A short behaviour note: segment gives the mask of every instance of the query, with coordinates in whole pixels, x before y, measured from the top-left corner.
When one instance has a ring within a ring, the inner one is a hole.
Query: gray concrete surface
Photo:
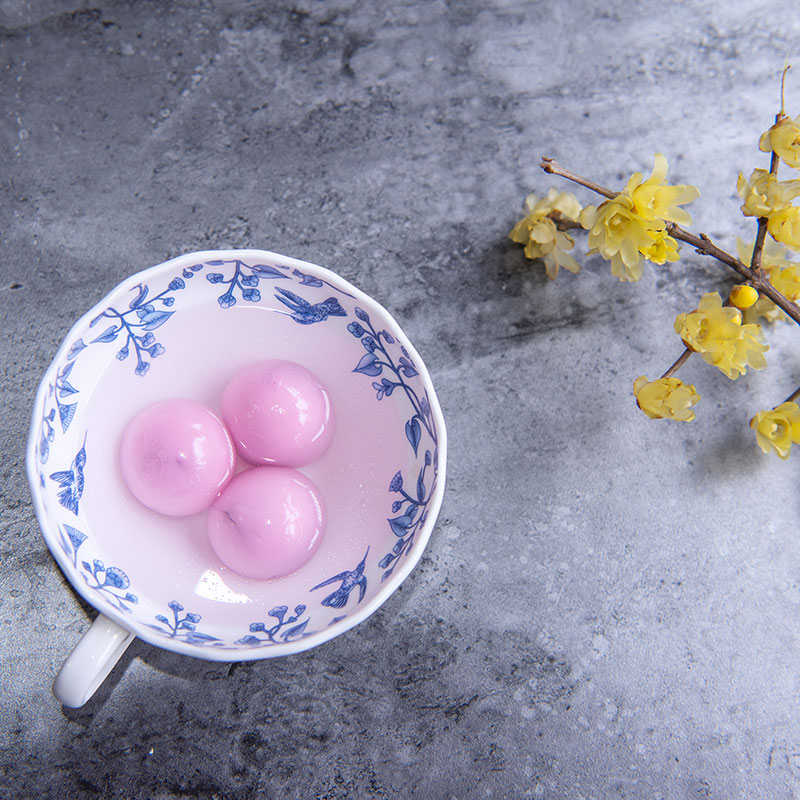
[[[0,5],[2,171],[0,305],[2,491],[0,600],[0,796],[11,798],[571,798],[769,798],[800,798],[800,566],[798,462],[761,456],[747,426],[753,411],[780,401],[800,383],[796,329],[771,332],[770,368],[733,383],[699,361],[685,368],[704,398],[692,425],[648,422],[633,406],[630,387],[637,374],[658,375],[681,351],[671,321],[704,291],[730,285],[723,269],[687,251],[680,265],[649,269],[638,285],[620,285],[597,258],[580,257],[585,270],[550,284],[506,237],[527,192],[559,184],[538,171],[537,158],[546,153],[605,184],[618,185],[633,169],[649,170],[654,151],[669,155],[673,180],[696,182],[703,193],[692,209],[697,225],[727,246],[753,230],[737,211],[736,173],[766,164],[755,143],[777,108],[779,71],[800,34],[798,13],[761,0],[546,2],[98,2],[3,0]],[[231,245],[264,247],[328,266],[371,293],[397,316],[433,373],[450,429],[449,483],[443,513],[426,555],[401,590],[365,624],[316,650],[281,660],[218,666],[135,643],[100,693],[83,710],[64,711],[49,693],[53,675],[94,614],[67,585],[41,539],[23,473],[24,442],[36,383],[70,324],[125,275],[182,252]],[[788,81],[788,110],[800,112],[800,72]]]

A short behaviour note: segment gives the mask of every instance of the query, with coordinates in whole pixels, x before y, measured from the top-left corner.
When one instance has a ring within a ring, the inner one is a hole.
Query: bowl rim
[[[27,443],[26,470],[36,517],[44,540],[70,586],[91,606],[149,644],[170,651],[205,660],[225,662],[251,661],[294,654],[316,647],[352,629],[380,608],[405,580],[419,561],[428,543],[440,512],[444,494],[446,474],[447,434],[443,414],[427,366],[393,315],[380,303],[330,269],[264,249],[248,248],[196,251],[183,254],[125,277],[121,280],[70,327],[40,381],[33,405]],[[350,294],[357,302],[385,318],[402,336],[428,394],[431,411],[437,430],[438,462],[437,482],[428,505],[429,512],[408,555],[372,597],[341,621],[300,639],[260,648],[240,649],[201,648],[176,639],[166,639],[148,630],[110,604],[101,609],[90,587],[82,585],[66,555],[58,545],[57,526],[45,509],[39,485],[38,436],[41,427],[40,410],[59,365],[66,356],[75,337],[96,315],[104,310],[125,285],[181,268],[188,262],[236,259],[269,259],[319,276]]]

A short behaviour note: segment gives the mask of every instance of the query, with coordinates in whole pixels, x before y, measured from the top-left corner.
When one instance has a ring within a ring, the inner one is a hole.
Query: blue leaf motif
[[[66,524],[63,527],[75,551],[78,550],[87,537],[84,533]]]
[[[367,313],[362,309],[360,307],[356,307],[354,311],[356,317],[362,321],[369,324],[369,317]]]
[[[163,624],[169,625],[169,623],[167,619],[164,615],[157,615],[155,618],[157,621]]]
[[[295,607],[295,616],[299,618],[305,611],[306,609],[306,605],[302,604],[300,604]]]
[[[92,343],[101,342],[106,343],[111,342],[115,340],[119,331],[118,327],[114,325],[111,325],[101,334],[92,341]]]
[[[87,346],[80,337],[71,347],[67,355],[67,359],[71,360],[77,357],[77,355]]]
[[[161,310],[163,311],[154,311],[145,315],[141,320],[146,331],[151,331],[163,325],[175,312],[168,312]]]
[[[210,261],[206,262],[209,266],[223,266],[225,262],[221,260],[212,260],[214,261]]]
[[[58,410],[62,428],[62,432],[66,432],[70,425],[74,417],[77,404],[64,404],[58,403]]]
[[[172,601],[168,603],[168,607],[176,613],[184,610],[184,606],[176,601]]]
[[[410,378],[418,375],[419,374],[409,360],[402,356],[399,361],[400,365],[400,369],[405,377]]]
[[[256,622],[250,624],[249,630],[252,632],[265,632],[266,630],[265,624],[262,622]]]
[[[353,372],[357,372],[369,376],[377,376],[381,374],[382,370],[382,366],[378,361],[378,356],[371,352],[365,355],[359,362]]]
[[[91,573],[92,571],[91,566],[88,561],[82,561],[82,566],[84,570]]]
[[[245,636],[235,641],[235,644],[238,644],[255,647],[260,645],[261,641],[258,637],[250,635],[251,636]]]
[[[301,635],[307,626],[309,620],[307,619],[301,623],[293,627],[281,634],[281,638],[286,642],[287,642]]]
[[[416,456],[421,437],[421,428],[418,420],[415,416],[405,424],[405,432],[408,440],[412,446]]]
[[[423,502],[425,499],[425,492],[426,494],[424,479],[424,471],[421,471],[418,478],[417,485],[417,497],[420,502]]]
[[[133,290],[138,289],[139,290],[137,296],[130,302],[129,307],[130,309],[134,309],[143,303],[147,296],[149,291],[147,285],[138,284]]]
[[[388,520],[390,527],[395,535],[402,538],[406,535],[408,527],[412,524],[412,520],[407,514]]]
[[[287,278],[289,277],[274,267],[268,265],[258,264],[250,267],[253,272],[263,277],[275,279],[280,278]]]
[[[390,483],[389,488],[389,492],[397,492],[401,490],[403,486],[403,480],[401,471],[398,471],[393,477]]]

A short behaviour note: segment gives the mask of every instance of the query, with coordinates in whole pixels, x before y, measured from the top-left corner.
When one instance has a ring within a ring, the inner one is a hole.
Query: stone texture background
[[[669,155],[672,180],[696,182],[703,193],[692,209],[697,226],[728,247],[753,231],[737,210],[736,172],[766,165],[755,144],[777,109],[780,68],[800,35],[800,17],[763,0],[492,2],[149,2],[0,1],[0,133],[3,151],[0,259],[2,504],[0,522],[0,796],[11,798],[484,798],[800,798],[800,568],[798,463],[761,455],[747,425],[753,411],[780,402],[800,381],[797,333],[787,325],[771,334],[770,370],[732,382],[699,361],[684,369],[704,397],[692,425],[650,423],[632,405],[631,383],[638,374],[658,375],[681,352],[671,321],[706,291],[730,285],[724,269],[685,250],[682,264],[652,269],[635,286],[617,283],[601,260],[582,256],[583,272],[550,282],[506,239],[526,192],[560,184],[536,168],[545,153],[607,185],[619,185],[635,168],[648,172],[656,150]],[[376,297],[396,315],[431,369],[450,429],[449,485],[440,522],[422,561],[399,592],[365,623],[322,647],[288,659],[218,666],[135,643],[97,696],[79,711],[62,710],[49,692],[54,673],[94,616],[64,580],[41,539],[24,476],[24,445],[36,383],[71,324],[125,275],[191,249],[260,246],[328,266]],[[787,109],[800,111],[800,76],[789,73]]]

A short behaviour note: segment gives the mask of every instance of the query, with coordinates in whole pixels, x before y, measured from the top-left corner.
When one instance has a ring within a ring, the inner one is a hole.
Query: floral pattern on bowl
[[[390,315],[374,301],[328,270],[266,251],[227,251],[186,255],[125,280],[72,329],[40,385],[29,439],[28,470],[37,514],[48,545],[73,586],[100,611],[153,645],[216,660],[239,660],[286,654],[313,647],[351,628],[380,606],[412,570],[430,536],[444,490],[445,432],[441,412],[424,364]],[[307,566],[285,578],[260,583],[234,575],[216,560],[205,539],[202,515],[175,522],[138,507],[122,484],[116,461],[117,440],[131,414],[153,401],[184,394],[214,406],[227,379],[248,362],[287,355],[318,373],[335,398],[337,425],[332,452],[306,472],[321,486],[331,521],[323,546]]]

